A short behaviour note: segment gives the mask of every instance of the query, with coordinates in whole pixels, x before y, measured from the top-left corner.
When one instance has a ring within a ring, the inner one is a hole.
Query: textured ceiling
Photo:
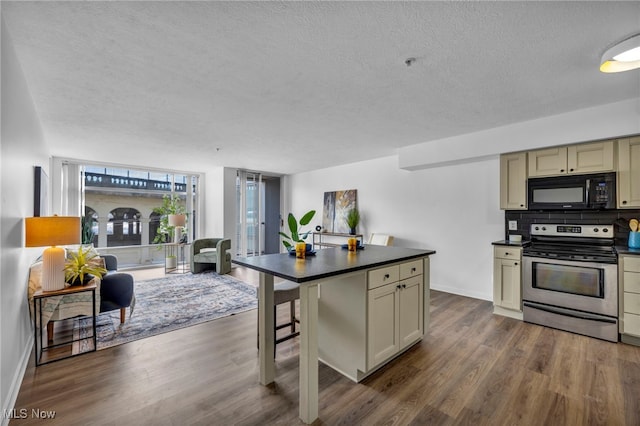
[[[396,148],[640,96],[640,71],[609,75],[598,72],[599,59],[608,46],[640,30],[640,2],[127,2],[1,2],[1,11],[54,155],[182,170],[206,171],[210,166],[229,166],[284,174],[396,154]],[[408,56],[417,58],[410,67],[404,64]]]

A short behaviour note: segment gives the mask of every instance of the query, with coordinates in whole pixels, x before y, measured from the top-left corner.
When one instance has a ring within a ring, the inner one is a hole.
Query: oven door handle
[[[589,207],[590,205],[590,195],[591,179],[586,179],[585,192],[585,203],[586,207]]]
[[[600,322],[616,324],[616,320],[614,319],[605,318],[599,315],[593,315],[588,313],[571,310],[537,303],[528,301],[523,301],[523,305],[531,308],[541,310],[547,312],[568,316],[580,319],[590,320]]]

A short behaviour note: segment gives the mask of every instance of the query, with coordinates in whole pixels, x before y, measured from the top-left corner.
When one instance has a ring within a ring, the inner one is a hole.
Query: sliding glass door
[[[236,256],[254,256],[264,254],[279,253],[281,244],[279,233],[282,227],[280,191],[281,185],[281,176],[267,175],[263,173],[238,170],[237,175],[237,210],[236,231],[237,244]]]
[[[238,256],[255,256],[264,253],[264,198],[265,188],[262,179],[262,175],[258,173],[239,170],[237,174],[237,240]]]

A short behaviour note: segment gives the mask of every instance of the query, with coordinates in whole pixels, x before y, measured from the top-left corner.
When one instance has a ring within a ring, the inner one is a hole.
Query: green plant
[[[355,230],[360,221],[360,216],[359,212],[357,208],[353,208],[348,212],[346,217],[345,220],[347,225],[350,229],[351,230]]]
[[[174,214],[187,214],[185,206],[181,202],[181,198],[177,195],[171,195],[165,194],[163,197],[163,201],[162,206],[154,208],[153,212],[160,215],[160,221],[153,243],[164,243],[173,240],[174,228],[173,226],[169,226],[168,221],[168,216]]]
[[[70,258],[65,263],[64,272],[65,270],[65,281],[70,282],[79,281],[80,283],[84,283],[85,275],[92,275],[97,276],[106,274],[107,270],[95,263],[90,263],[90,261],[98,255],[88,246],[85,252],[81,246],[76,253],[72,252],[69,254]]]
[[[288,223],[290,234],[287,234],[283,232],[278,233],[283,237],[282,243],[286,247],[288,251],[294,245],[291,243],[302,242],[307,238],[311,231],[301,233],[299,226],[304,226],[308,225],[314,216],[316,212],[315,210],[311,210],[303,215],[299,222],[292,213],[289,213],[287,221]]]
[[[95,233],[93,232],[93,228],[95,221],[93,217],[89,216],[82,216],[81,223],[81,240],[82,244],[92,244],[94,241]]]

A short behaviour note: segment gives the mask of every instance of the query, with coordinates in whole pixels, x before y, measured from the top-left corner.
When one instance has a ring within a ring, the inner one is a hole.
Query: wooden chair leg
[[[120,311],[120,321],[122,325],[125,321],[126,317],[126,308],[121,308]]]
[[[54,324],[54,322],[53,321],[49,321],[47,324],[47,342],[49,343],[53,342]]]

